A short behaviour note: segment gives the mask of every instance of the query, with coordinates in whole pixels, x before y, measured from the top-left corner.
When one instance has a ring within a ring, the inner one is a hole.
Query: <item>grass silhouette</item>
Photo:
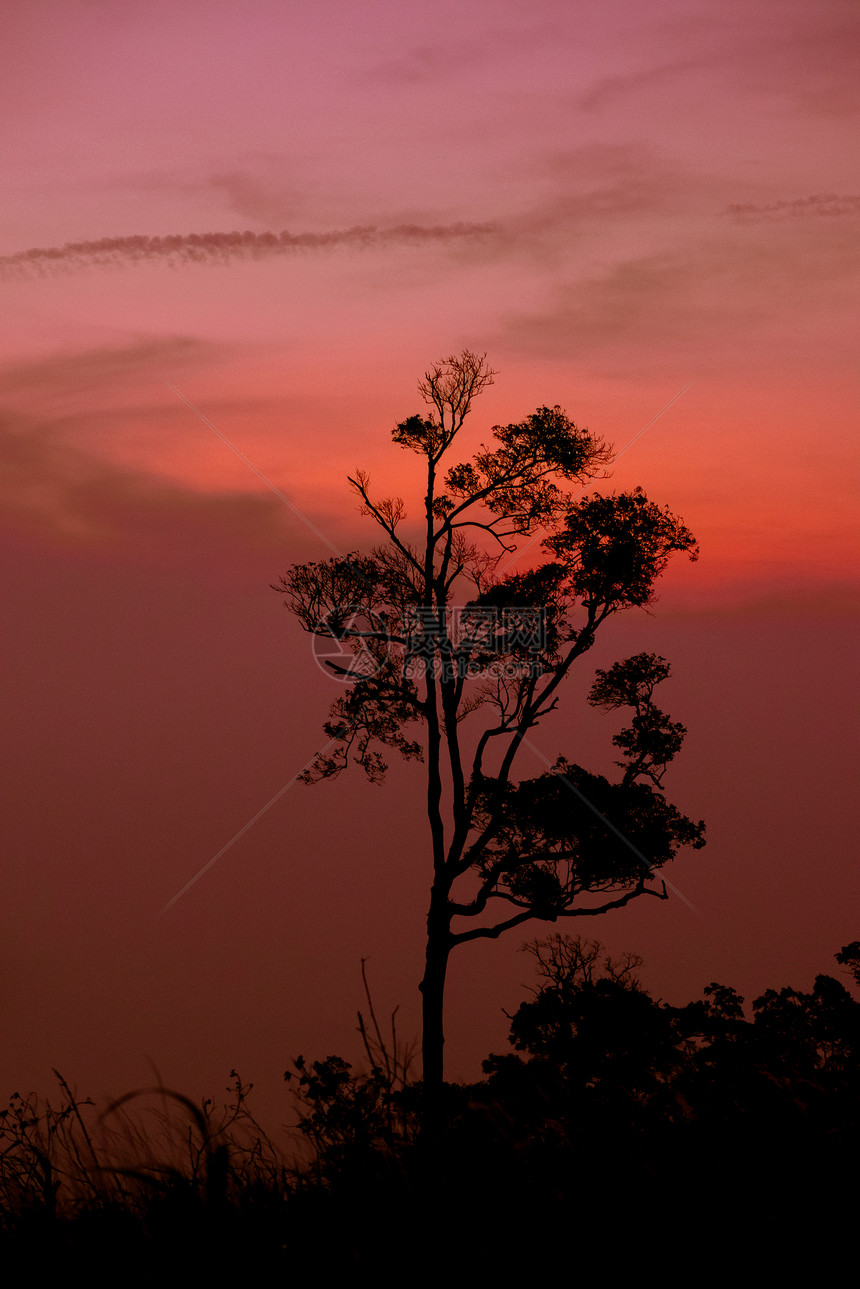
[[[62,1270],[80,1266],[115,1283],[131,1283],[136,1276],[221,1282],[367,1271],[375,1276],[413,1265],[433,1274],[535,1273],[550,1259],[574,1255],[582,1273],[633,1272],[658,1253],[678,1268],[706,1261],[728,1267],[753,1256],[795,1270],[806,1254],[820,1264],[851,1250],[858,1196],[857,1154],[860,1143],[860,1003],[833,977],[817,976],[812,992],[767,990],[747,1014],[734,990],[711,984],[700,1001],[676,1009],[651,999],[632,972],[633,958],[612,964],[595,943],[556,936],[531,946],[543,983],[511,1018],[512,1052],[485,1062],[486,1079],[473,1085],[446,1084],[442,1130],[430,1136],[422,1129],[421,1086],[410,1079],[411,1051],[399,1042],[394,1013],[384,1035],[362,970],[368,1010],[358,1018],[369,1069],[360,1072],[336,1055],[311,1063],[298,1058],[286,1076],[300,1114],[300,1134],[277,1144],[249,1108],[252,1087],[231,1070],[228,1100],[220,1107],[160,1086],[130,1092],[101,1108],[77,1095],[59,1072],[54,1100],[14,1094],[0,1116],[0,1249],[6,1262]],[[860,953],[836,955],[853,976]]]

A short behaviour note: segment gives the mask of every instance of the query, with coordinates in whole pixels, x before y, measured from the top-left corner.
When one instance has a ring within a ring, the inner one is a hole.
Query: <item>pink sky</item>
[[[0,253],[5,325],[0,434],[6,567],[10,811],[6,812],[4,1092],[49,1085],[52,1064],[86,1092],[120,1091],[161,1076],[193,1095],[220,1091],[233,1064],[261,1086],[269,1114],[289,1112],[278,1082],[292,1055],[353,1054],[360,957],[368,957],[381,1008],[401,1003],[405,1031],[415,1030],[427,867],[420,845],[420,776],[398,765],[382,791],[345,779],[313,789],[294,787],[163,917],[158,911],[315,753],[332,693],[302,633],[267,587],[294,561],[323,557],[376,539],[352,506],[344,476],[364,465],[379,491],[418,492],[389,428],[419,407],[415,383],[430,361],[466,346],[487,354],[500,375],[476,407],[462,446],[476,447],[490,427],[555,402],[621,449],[682,390],[686,391],[618,460],[610,487],[639,485],[684,518],[702,544],[699,564],[672,567],[655,614],[619,618],[588,662],[596,667],[648,647],[675,663],[665,705],[691,732],[667,789],[681,809],[709,822],[708,848],[679,858],[670,877],[694,903],[631,909],[584,930],[646,957],[646,984],[680,1002],[717,977],[749,994],[789,981],[803,987],[859,929],[851,795],[856,754],[857,522],[857,8],[852,2],[599,4],[427,3],[161,3],[10,0],[2,20],[5,207]],[[451,979],[450,1075],[475,1077],[529,974],[516,938],[463,952]],[[577,704],[591,672],[541,740],[593,769],[608,765],[611,724]],[[312,523],[307,527],[168,386],[188,398]]]

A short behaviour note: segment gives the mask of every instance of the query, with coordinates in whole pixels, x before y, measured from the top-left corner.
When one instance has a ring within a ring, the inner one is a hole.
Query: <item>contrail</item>
[[[384,228],[368,225],[320,233],[262,232],[249,231],[196,233],[161,236],[138,235],[68,243],[59,247],[35,248],[0,257],[0,273],[4,276],[35,276],[87,268],[112,268],[157,261],[173,266],[195,264],[227,264],[236,260],[258,259],[342,247],[364,249],[392,244],[421,244],[484,236],[496,231],[494,223],[457,223],[443,225],[402,224]]]
[[[811,215],[835,217],[860,213],[860,196],[854,195],[832,194],[817,194],[791,200],[781,200],[766,204],[742,203],[729,204],[725,210],[726,214],[753,219],[761,219]]]

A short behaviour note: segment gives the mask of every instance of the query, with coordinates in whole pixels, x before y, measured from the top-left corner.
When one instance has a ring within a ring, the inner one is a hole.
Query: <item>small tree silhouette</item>
[[[561,757],[539,777],[514,782],[513,768],[529,732],[558,705],[558,687],[593,644],[598,628],[617,611],[650,604],[655,583],[675,551],[697,558],[694,536],[675,516],[648,500],[642,491],[574,498],[562,486],[602,478],[612,452],[595,435],[571,421],[561,407],[540,407],[523,421],[493,428],[494,445],[483,445],[471,461],[443,465],[476,398],[494,379],[484,357],[467,351],[432,366],[418,387],[429,411],[407,418],[393,429],[394,442],[423,459],[427,483],[420,536],[405,536],[402,498],[374,499],[364,472],[349,480],[364,512],[383,530],[384,542],[369,552],[292,567],[276,587],[308,632],[343,651],[325,664],[345,685],[324,728],[331,742],[303,778],[309,782],[338,775],[352,758],[377,783],[387,770],[380,746],[424,763],[432,862],[423,994],[423,1070],[426,1089],[438,1088],[443,1078],[443,1003],[448,959],[455,946],[494,937],[525,922],[601,914],[645,895],[667,899],[665,884],[652,885],[653,875],[685,845],[702,847],[704,826],[685,817],[663,797],[662,778],[687,732],[652,702],[653,688],[670,674],[666,660],[644,652],[599,672],[588,701],[603,708],[632,707],[632,722],[613,739],[622,754],[620,780],[614,783]],[[518,540],[543,534],[544,561],[524,572],[506,572]],[[424,726],[423,739],[407,737],[409,726]]]

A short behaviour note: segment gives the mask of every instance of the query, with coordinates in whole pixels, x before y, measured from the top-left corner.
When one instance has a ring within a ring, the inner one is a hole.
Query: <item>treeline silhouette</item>
[[[232,1071],[231,1098],[223,1110],[159,1088],[129,1094],[102,1111],[76,1098],[61,1076],[56,1103],[15,1094],[0,1116],[0,1196],[4,1258],[24,1258],[28,1267],[85,1265],[91,1273],[165,1272],[225,1278],[275,1272],[279,1278],[363,1270],[371,1274],[545,1273],[562,1259],[570,1272],[617,1276],[650,1267],[672,1279],[688,1279],[713,1266],[764,1273],[811,1259],[821,1272],[853,1247],[857,1213],[860,1077],[860,1002],[832,975],[818,975],[810,992],[770,988],[748,1008],[732,988],[712,983],[698,1000],[676,1008],[653,998],[638,980],[636,957],[613,960],[597,942],[557,934],[526,946],[537,966],[539,985],[511,1017],[511,1052],[488,1057],[480,1083],[445,1085],[442,1108],[428,1124],[420,1084],[409,1079],[409,1057],[394,1032],[385,1040],[372,1009],[361,1027],[370,1068],[360,1073],[336,1055],[317,1062],[296,1061],[286,1076],[296,1098],[305,1150],[286,1151],[271,1140],[248,1108],[249,1087]],[[860,941],[835,956],[860,986]]]

